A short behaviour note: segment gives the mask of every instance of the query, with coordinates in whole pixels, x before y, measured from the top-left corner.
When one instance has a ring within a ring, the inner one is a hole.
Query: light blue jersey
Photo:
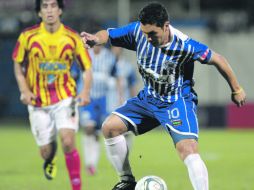
[[[117,75],[120,80],[121,80],[122,100],[125,101],[133,96],[132,92],[131,91],[133,87],[134,89],[137,83],[137,79],[136,72],[134,66],[125,59],[124,58],[120,56],[117,60]],[[110,81],[108,81],[110,87],[107,95],[107,106],[108,112],[112,112],[114,110],[118,107],[119,107],[119,101],[116,100],[120,100],[119,94],[116,82],[116,78],[114,78],[112,77]]]
[[[89,53],[91,57],[93,74],[93,78],[94,78],[91,91],[91,97],[94,98],[98,98],[106,95],[107,89],[107,82],[109,78],[113,76],[115,77],[116,75],[116,59],[112,52],[106,48],[102,47],[99,54],[95,54],[93,50],[94,49],[89,49]]]
[[[92,62],[93,80],[91,91],[90,93],[91,101],[89,105],[79,107],[79,114],[80,122],[81,126],[86,126],[87,124],[91,124],[95,125],[96,129],[100,129],[102,123],[108,114],[107,105],[107,101],[106,97],[108,90],[108,82],[111,77],[117,77],[117,72],[116,59],[112,52],[105,47],[101,47],[99,53],[95,53],[93,49],[90,49],[89,52]],[[73,64],[71,71],[72,75],[77,79],[77,88],[78,94],[83,88],[83,80],[82,71],[77,64]]]
[[[136,51],[137,61],[138,67],[144,83],[144,92],[164,102],[175,102],[180,97],[182,97],[182,87],[185,80],[192,80],[194,63],[197,60],[202,63],[207,63],[211,57],[211,51],[207,46],[192,39],[176,29],[170,26],[171,36],[172,41],[161,47],[155,47],[147,41],[146,37],[141,30],[140,22],[134,22],[123,27],[114,29],[112,28],[108,29],[108,33],[112,45],[117,46]]]
[[[135,87],[137,83],[137,79],[136,72],[134,66],[125,59],[121,58],[119,59],[118,60],[117,65],[119,76],[120,77],[122,77],[123,81],[123,87],[124,91],[123,96],[124,100],[131,98],[131,91],[130,93],[131,88]]]
[[[108,81],[110,77],[116,77],[117,75],[117,70],[116,59],[112,52],[106,48],[102,47],[100,48],[102,48],[98,54],[94,53],[93,49],[89,49],[89,54],[91,58],[92,63],[93,81],[91,91],[91,98],[99,98],[104,96],[107,92],[108,85],[107,81]],[[74,63],[71,69],[72,75],[76,78],[77,84],[77,88],[78,94],[83,88],[83,80],[82,71],[76,63]]]

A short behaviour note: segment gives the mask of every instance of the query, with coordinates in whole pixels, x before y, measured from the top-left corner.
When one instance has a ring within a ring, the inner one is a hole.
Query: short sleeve
[[[125,48],[131,50],[136,50],[135,32],[139,24],[138,22],[134,22],[119,28],[111,28],[107,29],[109,36],[110,41],[113,46],[116,46]]]
[[[193,60],[196,61],[196,60],[203,64],[204,64],[208,63],[211,58],[212,52],[208,47],[208,46],[204,44],[199,42],[192,39],[189,39],[188,42],[194,49],[194,51]]]
[[[12,54],[12,58],[14,62],[18,63],[22,63],[24,61],[26,52],[26,42],[28,41],[26,41],[24,33],[21,33],[17,41]]]

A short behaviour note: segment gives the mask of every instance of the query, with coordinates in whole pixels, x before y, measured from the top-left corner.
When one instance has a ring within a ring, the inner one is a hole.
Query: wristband
[[[232,95],[236,95],[240,94],[243,90],[243,88],[241,86],[240,89],[237,91],[232,92]]]

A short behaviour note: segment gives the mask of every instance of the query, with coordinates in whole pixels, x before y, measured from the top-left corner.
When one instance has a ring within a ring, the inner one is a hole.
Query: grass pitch
[[[58,173],[56,179],[48,181],[44,178],[42,168],[43,161],[39,158],[39,152],[28,126],[9,125],[5,124],[0,124],[0,190],[71,190],[67,172],[65,166],[64,156],[60,148],[58,151]],[[254,190],[254,130],[201,130],[200,135],[200,153],[206,164],[209,171],[209,176],[210,190]],[[163,178],[166,182],[168,186],[168,190],[190,190],[192,189],[186,168],[182,162],[178,157],[171,139],[165,131],[156,130],[134,139],[134,144],[130,155],[133,172],[137,179],[147,175],[157,175]],[[84,171],[84,166],[82,169],[83,190],[110,190],[118,180],[117,176],[106,157],[103,143],[101,139],[102,149],[98,172],[96,176],[87,176]],[[78,134],[77,142],[78,148],[81,153],[80,138],[81,134]]]

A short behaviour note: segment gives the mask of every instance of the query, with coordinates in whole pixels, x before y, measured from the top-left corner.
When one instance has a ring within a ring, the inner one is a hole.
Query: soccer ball
[[[142,178],[137,182],[135,189],[136,190],[167,190],[167,186],[164,180],[161,178],[157,176],[146,176]]]

